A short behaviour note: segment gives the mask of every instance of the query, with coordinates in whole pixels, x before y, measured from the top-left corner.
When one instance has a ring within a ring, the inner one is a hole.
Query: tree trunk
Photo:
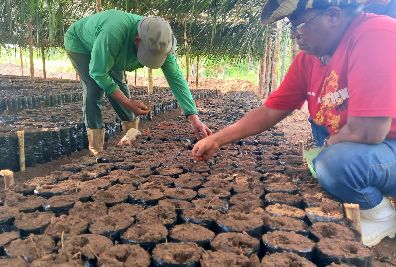
[[[96,0],[96,12],[101,12],[103,8],[102,9],[102,5],[101,0]]]
[[[281,74],[281,79],[282,81],[285,75],[286,69],[286,56],[287,58],[286,51],[288,42],[286,41],[288,40],[286,35],[288,34],[287,31],[283,31],[282,34],[282,41],[283,39],[282,46],[282,57]],[[284,23],[283,29],[285,26],[285,22],[282,23]]]
[[[42,59],[43,71],[43,78],[45,79],[47,78],[46,73],[45,54],[45,50],[44,46],[41,46],[41,55]]]
[[[29,43],[29,50],[30,68],[30,78],[33,79],[34,79],[34,70],[33,53],[33,36],[32,29],[33,19],[31,18],[30,17],[28,25]]]
[[[264,96],[265,88],[265,81],[266,63],[266,54],[264,53],[261,58],[260,60],[259,67],[259,79],[258,92],[258,96],[260,97]]]
[[[21,75],[24,76],[24,70],[23,61],[22,48],[20,45],[19,48],[20,61],[21,71]]]
[[[189,48],[187,32],[187,17],[184,21],[184,38],[185,50],[186,70],[186,79],[187,83],[189,83],[190,67],[190,61]]]
[[[150,68],[148,68],[148,93],[147,91],[148,95],[151,95],[153,92],[153,80],[152,69]]]
[[[275,43],[273,57],[272,63],[273,61],[271,80],[271,92],[277,89],[279,83],[278,79],[279,67],[279,59],[280,43],[282,31],[282,21],[278,21],[276,24],[276,30]]]
[[[196,61],[196,75],[195,79],[196,89],[198,89],[199,83],[199,56],[198,54]]]
[[[265,76],[264,81],[265,79],[264,88],[264,98],[267,97],[270,90],[270,81],[271,77],[270,72],[271,74],[272,56],[272,47],[273,41],[272,32],[272,28],[270,28],[267,34],[268,34],[268,38],[266,46],[266,52],[265,50],[266,58]]]

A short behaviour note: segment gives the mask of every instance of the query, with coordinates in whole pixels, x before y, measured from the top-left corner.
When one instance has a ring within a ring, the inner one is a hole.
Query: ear
[[[337,26],[341,21],[343,10],[340,8],[336,6],[330,6],[326,11],[326,16],[328,21],[331,26]]]
[[[141,41],[141,39],[137,34],[134,40],[135,45],[138,46],[139,46],[139,45]]]

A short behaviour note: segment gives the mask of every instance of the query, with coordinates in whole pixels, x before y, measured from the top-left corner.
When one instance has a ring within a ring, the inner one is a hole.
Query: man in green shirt
[[[103,150],[104,138],[104,125],[101,112],[104,93],[122,121],[122,126],[125,133],[132,128],[138,129],[138,119],[134,116],[146,114],[150,111],[148,107],[138,100],[131,99],[130,92],[125,80],[124,71],[132,71],[145,66],[153,69],[161,68],[173,94],[190,122],[197,138],[201,138],[211,134],[210,129],[199,120],[198,113],[187,82],[184,78],[175,57],[176,40],[168,22],[159,17],[145,17],[117,10],[107,10],[84,18],[72,24],[65,35],[64,44],[68,55],[74,67],[80,76],[83,92],[83,113],[89,141],[89,149],[98,159]],[[124,143],[120,141],[120,146]]]

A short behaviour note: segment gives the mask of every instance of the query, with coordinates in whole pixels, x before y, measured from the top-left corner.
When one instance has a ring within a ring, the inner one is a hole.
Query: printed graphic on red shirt
[[[341,119],[341,115],[346,116],[346,112],[348,107],[348,102],[349,96],[347,88],[339,88],[339,77],[335,71],[331,71],[329,75],[325,79],[321,90],[321,94],[318,99],[319,108],[315,115],[313,119],[317,124],[322,125],[326,125],[328,129],[331,134],[338,132],[343,124],[345,118]]]

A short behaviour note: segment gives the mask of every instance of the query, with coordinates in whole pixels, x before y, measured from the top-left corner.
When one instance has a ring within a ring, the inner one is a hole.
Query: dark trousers
[[[82,109],[84,118],[84,122],[87,128],[96,129],[104,128],[104,124],[102,114],[102,109],[104,97],[104,92],[90,76],[89,71],[90,55],[67,51],[67,54],[73,66],[77,72],[79,74],[83,91],[83,104]],[[122,121],[132,121],[135,117],[133,113],[125,108],[111,97],[110,95],[106,95],[115,111]],[[115,71],[111,70],[109,74],[114,81],[118,84],[120,90],[129,98],[131,97],[130,92],[125,80],[124,71]]]

